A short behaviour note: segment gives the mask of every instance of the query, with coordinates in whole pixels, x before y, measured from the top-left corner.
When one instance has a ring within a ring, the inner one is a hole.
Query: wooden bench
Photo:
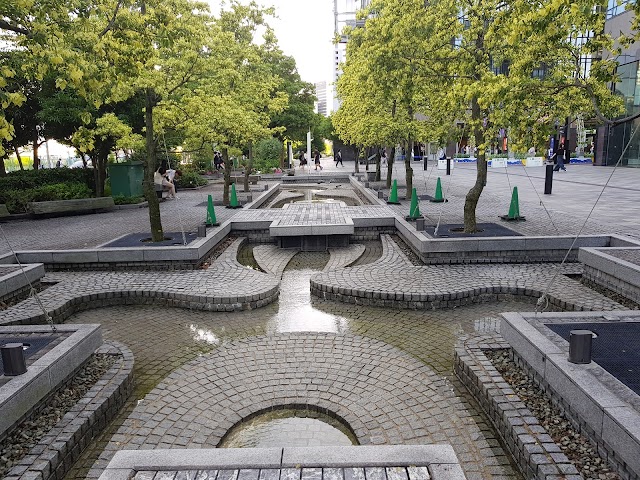
[[[0,204],[0,218],[7,217],[10,215],[7,208],[5,204]]]
[[[244,175],[233,175],[229,178],[231,178],[231,183],[240,183],[244,182]],[[249,175],[249,182],[254,185],[257,185],[259,180],[261,179],[261,175]]]
[[[91,198],[67,200],[50,201],[40,202],[31,202],[27,204],[28,211],[35,215],[50,215],[70,213],[84,213],[98,210],[113,209],[115,205],[112,197],[101,197],[97,198]]]

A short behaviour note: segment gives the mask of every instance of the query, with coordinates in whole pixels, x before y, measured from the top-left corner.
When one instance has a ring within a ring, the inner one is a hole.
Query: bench
[[[113,209],[115,205],[112,197],[99,197],[97,198],[91,198],[67,200],[36,202],[31,202],[27,204],[28,211],[35,215],[46,215],[72,213],[84,213],[98,210]]]
[[[231,178],[231,183],[240,183],[244,182],[244,175],[233,175],[229,178]],[[249,182],[254,185],[257,185],[259,180],[261,179],[261,175],[249,175]]]
[[[10,215],[7,208],[5,204],[0,204],[0,218],[7,217]]]

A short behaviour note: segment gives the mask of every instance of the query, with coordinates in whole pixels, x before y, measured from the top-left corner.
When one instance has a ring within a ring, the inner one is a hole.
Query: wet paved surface
[[[458,308],[448,311],[422,312],[370,308],[310,299],[308,278],[322,268],[328,260],[329,255],[301,254],[295,257],[284,274],[279,302],[251,312],[220,313],[198,312],[149,306],[121,306],[83,312],[71,318],[71,323],[102,323],[105,338],[122,341],[133,350],[136,360],[136,393],[128,409],[115,424],[114,431],[123,421],[129,411],[172,372],[191,361],[201,362],[211,357],[201,355],[224,348],[232,348],[244,339],[259,337],[265,339],[300,331],[327,332],[336,347],[344,348],[346,339],[359,338],[362,346],[357,354],[338,357],[330,354],[330,361],[336,364],[336,368],[350,368],[364,355],[386,349],[413,366],[410,374],[395,377],[388,381],[390,391],[406,388],[412,391],[414,370],[428,376],[428,384],[436,383],[448,396],[441,402],[427,401],[434,393],[426,394],[420,415],[425,418],[442,418],[442,409],[453,403],[476,433],[473,439],[454,431],[467,431],[467,427],[450,430],[444,437],[427,435],[428,440],[449,438],[458,444],[459,457],[468,467],[471,478],[517,478],[485,419],[468,401],[465,394],[452,374],[453,346],[458,336],[464,332],[496,330],[498,312],[531,310],[533,305],[517,302],[505,302]],[[83,478],[108,439],[108,435],[86,454],[69,478]],[[193,419],[187,409],[178,409],[177,415],[187,424]],[[95,467],[104,467],[112,454],[106,450]],[[112,448],[127,440],[123,435],[117,435],[110,439]],[[485,459],[481,467],[473,467],[479,453]],[[362,402],[362,416],[368,403],[375,403],[367,397]],[[187,439],[177,435],[174,440],[176,446]],[[476,451],[476,444],[485,444],[485,450]],[[100,471],[96,469],[90,473],[95,477]],[[253,353],[238,358],[253,358]],[[360,415],[355,407],[354,418]],[[297,334],[301,340],[308,336]],[[217,364],[211,371],[218,371]],[[394,440],[403,441],[401,436]]]

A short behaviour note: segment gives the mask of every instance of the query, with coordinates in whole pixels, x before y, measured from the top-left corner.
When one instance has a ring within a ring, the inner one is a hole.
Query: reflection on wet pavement
[[[335,419],[326,415],[307,410],[284,409],[265,413],[238,425],[223,439],[219,446],[223,448],[251,448],[270,447],[345,446],[358,445],[357,441],[351,432]]]
[[[447,310],[427,311],[411,311],[369,307],[333,302],[310,297],[309,276],[323,268],[330,256],[324,253],[299,253],[291,260],[283,276],[279,301],[256,310],[241,312],[206,312],[154,306],[117,306],[86,311],[72,316],[66,323],[101,323],[103,330],[103,339],[121,341],[132,349],[135,359],[136,386],[129,403],[105,433],[88,448],[67,478],[83,478],[113,434],[125,419],[137,401],[142,398],[171,372],[193,359],[229,342],[244,338],[274,333],[300,331],[312,331],[356,334],[385,342],[419,359],[439,374],[452,380],[453,348],[459,335],[466,332],[496,330],[499,324],[499,311],[531,311],[535,306],[516,300],[481,304]],[[476,422],[484,425],[480,430],[491,431],[483,416],[474,414]]]

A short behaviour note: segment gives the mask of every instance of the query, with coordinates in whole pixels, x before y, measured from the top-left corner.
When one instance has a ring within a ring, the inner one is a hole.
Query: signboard
[[[507,159],[505,158],[494,158],[490,160],[492,169],[493,168],[506,168],[507,166]]]
[[[544,158],[542,157],[527,157],[525,160],[525,166],[528,167],[537,167],[544,166]]]

